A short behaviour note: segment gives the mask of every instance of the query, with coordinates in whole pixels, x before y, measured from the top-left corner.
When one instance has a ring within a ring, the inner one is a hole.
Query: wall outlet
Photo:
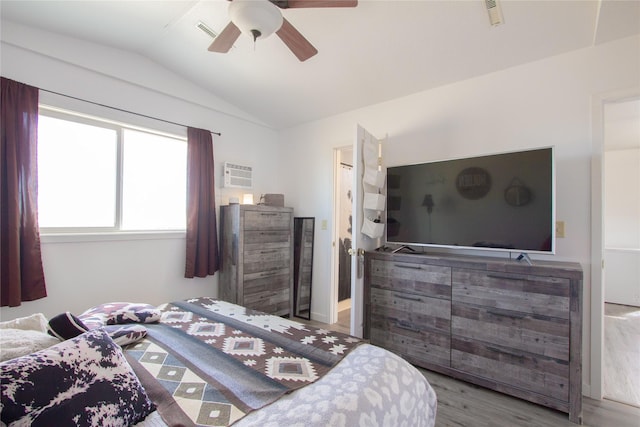
[[[327,220],[325,219],[324,218],[321,222],[321,229],[323,230],[327,230]]]
[[[556,221],[556,228],[555,226],[556,233],[556,237],[559,238],[564,238],[565,236],[565,222],[563,221]]]

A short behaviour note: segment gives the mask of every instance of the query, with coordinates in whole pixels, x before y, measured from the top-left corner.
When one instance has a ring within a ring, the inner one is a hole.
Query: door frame
[[[640,87],[616,91],[592,96],[592,150],[591,173],[591,291],[590,321],[591,325],[590,344],[590,380],[588,388],[584,381],[583,394],[598,400],[603,400],[603,359],[604,337],[604,291],[605,287],[604,274],[605,263],[604,254],[604,187],[603,182],[605,142],[604,137],[604,112],[605,104],[640,98]]]

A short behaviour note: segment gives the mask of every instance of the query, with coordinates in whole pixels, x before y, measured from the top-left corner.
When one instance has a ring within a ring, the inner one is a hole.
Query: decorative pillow
[[[86,312],[78,316],[78,317],[85,325],[89,330],[97,329],[106,325],[106,318],[107,318],[106,314],[97,312],[89,314],[84,314],[88,312]]]
[[[147,336],[147,329],[141,325],[134,324],[132,325],[109,325],[102,327],[109,335],[115,343],[122,347],[122,346],[136,342]]]
[[[2,328],[0,331],[0,362],[17,357],[23,356],[49,347],[60,343],[59,339],[51,336],[44,332],[36,330],[10,329]]]
[[[143,303],[116,302],[99,305],[86,311],[78,317],[82,320],[89,319],[93,321],[95,319],[102,319],[104,325],[108,325],[132,323],[155,323],[159,321],[161,316],[161,311],[155,307],[149,304]]]
[[[47,332],[47,320],[43,313],[37,313],[29,316],[23,317],[8,321],[0,322],[0,329],[10,329],[33,330],[43,332]]]
[[[47,330],[49,334],[62,340],[65,340],[73,338],[89,330],[80,319],[69,312],[64,312],[50,319],[48,325]]]
[[[0,363],[1,402],[2,406],[1,421],[7,425],[14,422],[18,425],[48,426],[57,425],[92,425],[127,426],[139,422],[155,409],[120,349],[104,330],[94,330],[41,351]]]

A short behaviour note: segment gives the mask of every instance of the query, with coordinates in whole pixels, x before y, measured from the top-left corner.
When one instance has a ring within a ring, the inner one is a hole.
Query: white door
[[[363,298],[364,280],[364,252],[374,250],[383,245],[384,225],[384,202],[381,209],[366,209],[364,204],[365,192],[368,193],[367,207],[373,207],[370,196],[378,194],[384,195],[385,189],[384,177],[386,173],[382,165],[380,141],[358,124],[353,150],[353,166],[352,233],[351,266],[351,308],[350,333],[355,336],[363,337],[363,312],[364,302]]]

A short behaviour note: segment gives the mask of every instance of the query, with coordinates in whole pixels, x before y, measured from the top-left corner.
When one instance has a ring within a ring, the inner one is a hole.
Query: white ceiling
[[[113,47],[143,56],[209,91],[271,127],[281,129],[528,62],[640,33],[640,0],[583,0],[553,1],[500,0],[505,24],[492,28],[483,0],[360,0],[356,8],[284,9],[283,14],[320,52],[302,64],[275,35],[254,44],[243,35],[227,55],[206,51],[212,39],[195,26],[200,21],[219,33],[228,22],[227,0],[131,1],[22,1],[0,0],[0,11],[2,20]]]

